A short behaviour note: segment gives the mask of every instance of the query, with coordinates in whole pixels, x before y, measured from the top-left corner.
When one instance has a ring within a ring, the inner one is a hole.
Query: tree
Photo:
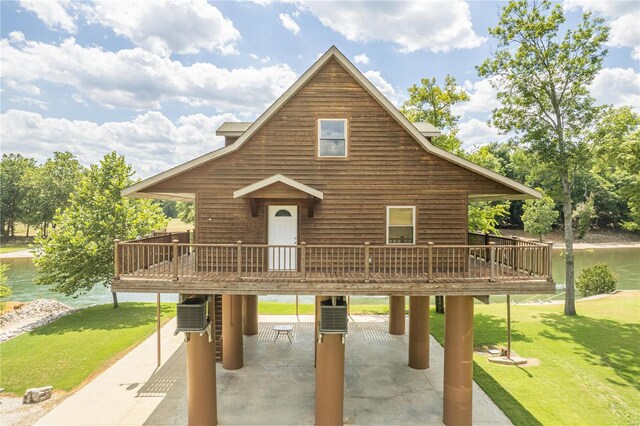
[[[468,208],[468,228],[472,231],[484,233],[492,233],[499,234],[497,228],[501,219],[507,217],[509,213],[509,202],[502,202],[493,201],[491,202],[470,202]],[[503,173],[502,166],[500,159],[493,154],[491,145],[485,145],[467,155],[467,159],[481,166],[499,173]]]
[[[578,234],[576,239],[581,240],[585,236],[591,226],[591,223],[596,214],[595,211],[593,197],[589,196],[585,201],[577,205],[574,211],[573,216],[573,222],[576,230]]]
[[[18,154],[3,154],[0,164],[0,211],[3,237],[13,237],[15,232],[15,223],[21,220],[23,215],[24,201],[28,193],[25,176],[36,167],[35,159],[30,158],[26,158]]]
[[[32,169],[25,174],[25,185],[27,194],[22,201],[23,205],[21,222],[28,225],[40,226],[45,236],[51,223],[55,228],[53,221],[56,210],[65,208],[68,204],[69,195],[79,180],[83,168],[73,154],[69,152],[54,152],[54,156],[46,161],[42,166]]]
[[[176,202],[177,217],[183,222],[189,224],[195,224],[195,208],[194,203],[182,202]]]
[[[559,217],[559,213],[555,208],[555,203],[551,197],[547,195],[543,195],[542,199],[532,200],[527,200],[524,205],[522,219],[525,231],[539,236],[540,241],[542,241],[543,236],[551,231],[553,226],[557,221]]]
[[[640,230],[640,116],[630,107],[624,107],[608,109],[599,122],[591,136],[592,143],[595,147],[596,160],[593,170],[605,187],[603,191],[605,196],[612,198],[614,202],[621,202],[626,203],[626,208],[623,214],[627,216],[621,226],[629,230]],[[596,199],[596,206],[600,200]]]
[[[549,0],[530,3],[525,0],[511,0],[503,9],[497,26],[488,30],[497,42],[497,50],[478,69],[479,75],[488,78],[497,90],[501,106],[493,110],[491,123],[502,131],[513,134],[513,141],[523,146],[541,160],[549,172],[559,177],[561,188],[560,203],[563,209],[565,234],[566,286],[564,314],[575,315],[574,263],[572,221],[573,206],[572,193],[575,176],[589,166],[590,154],[586,134],[596,123],[600,109],[596,107],[588,89],[600,69],[607,52],[602,46],[607,41],[609,30],[601,19],[593,18],[590,13],[583,14],[581,22],[574,28],[563,28],[565,18],[561,4],[553,6]]]
[[[462,152],[460,140],[456,136],[458,129],[458,123],[460,116],[453,114],[451,107],[456,104],[469,100],[469,95],[457,85],[454,77],[447,75],[445,79],[444,87],[438,86],[435,78],[422,78],[419,86],[415,84],[408,89],[409,98],[401,108],[401,112],[412,122],[427,122],[441,130],[443,135],[432,140],[435,145],[450,152],[458,154]]]
[[[7,285],[7,278],[6,273],[8,269],[8,264],[0,264],[0,313],[4,310],[5,305],[2,300],[12,295],[12,291],[11,287]]]
[[[159,206],[151,201],[121,197],[121,190],[135,183],[131,166],[126,163],[124,157],[113,152],[104,156],[99,165],[92,165],[80,179],[70,196],[68,208],[56,212],[54,220],[57,225],[48,236],[40,236],[35,240],[38,256],[34,259],[38,274],[36,282],[43,285],[53,285],[52,290],[69,295],[80,295],[90,291],[97,282],[108,286],[113,275],[113,240],[117,238],[125,240],[148,234],[155,229],[160,229],[166,226],[167,220]],[[117,307],[117,298],[114,292],[114,307]]]

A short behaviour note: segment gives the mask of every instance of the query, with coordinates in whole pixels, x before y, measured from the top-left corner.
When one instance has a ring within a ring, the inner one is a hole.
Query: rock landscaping
[[[51,322],[74,311],[75,309],[63,303],[50,299],[38,299],[0,316],[0,343],[24,333]]]

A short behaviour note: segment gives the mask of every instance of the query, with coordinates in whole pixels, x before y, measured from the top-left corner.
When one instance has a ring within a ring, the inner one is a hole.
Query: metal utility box
[[[319,332],[325,334],[347,334],[348,324],[347,302],[342,298],[337,298],[337,300],[326,300],[321,303],[321,317],[319,329]]]
[[[207,308],[208,302],[206,298],[189,298],[180,303],[177,304],[177,327],[176,332],[201,332],[207,329],[208,323],[209,322]]]

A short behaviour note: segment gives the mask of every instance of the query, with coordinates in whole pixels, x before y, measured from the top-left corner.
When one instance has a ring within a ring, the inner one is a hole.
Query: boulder
[[[23,398],[23,404],[36,403],[49,399],[52,395],[52,386],[43,386],[45,387],[33,388],[27,389],[25,394]]]

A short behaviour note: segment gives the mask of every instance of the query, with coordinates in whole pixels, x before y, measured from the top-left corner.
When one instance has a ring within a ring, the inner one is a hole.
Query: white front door
[[[271,246],[281,246],[279,247],[269,247],[269,270],[274,271],[295,271],[297,268],[297,250],[295,246],[297,243],[297,206],[276,206],[270,205],[268,208],[268,244]],[[282,247],[284,246],[294,246],[292,247]]]

